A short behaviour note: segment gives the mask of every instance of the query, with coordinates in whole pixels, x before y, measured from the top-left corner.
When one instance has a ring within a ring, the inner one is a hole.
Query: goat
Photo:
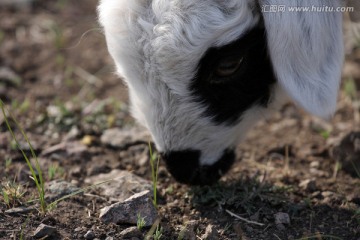
[[[289,98],[309,113],[325,118],[331,117],[335,110],[343,60],[342,25],[342,13],[337,11],[325,12],[300,11],[294,12],[289,11],[290,6],[326,6],[335,9],[341,6],[341,0],[155,0],[101,0],[98,10],[100,23],[103,27],[109,51],[115,62],[118,72],[124,79],[128,87],[132,113],[139,122],[148,128],[169,172],[179,182],[194,185],[212,184],[229,170],[235,158],[234,150],[239,141],[243,139],[247,131],[260,119],[282,106]],[[271,11],[274,6],[280,10],[280,6],[285,7],[284,11]]]

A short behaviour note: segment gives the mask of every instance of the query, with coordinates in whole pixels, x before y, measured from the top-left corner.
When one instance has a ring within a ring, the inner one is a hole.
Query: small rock
[[[22,81],[20,76],[15,73],[15,72],[10,69],[6,67],[1,67],[0,70],[0,81],[3,82],[4,82],[9,85],[18,86],[20,85]]]
[[[77,138],[80,134],[80,131],[77,126],[73,126],[69,132],[68,132],[64,138],[64,141],[68,142],[76,139],[76,136]]]
[[[360,132],[352,132],[350,133],[344,137],[338,146],[334,148],[333,152],[333,156],[337,161],[341,163],[342,169],[344,171],[350,174],[351,176],[356,177],[360,177],[358,172],[360,169]]]
[[[91,240],[95,238],[95,235],[93,231],[91,230],[87,231],[87,232],[84,236],[85,239],[87,239]]]
[[[275,224],[285,224],[290,225],[290,218],[288,214],[287,213],[279,212],[274,215],[275,219]]]
[[[121,232],[120,232],[119,236],[120,234],[121,239],[135,238],[139,238],[142,239],[143,237],[143,236],[140,230],[136,227],[130,227],[126,229]]]
[[[70,176],[75,177],[80,177],[83,169],[82,168],[81,166],[75,166],[71,168],[69,172]]]
[[[106,196],[112,198],[118,202],[124,201],[126,199],[130,197],[135,193],[138,193],[147,190],[151,191],[152,187],[151,182],[137,176],[127,171],[117,170],[119,169],[114,169],[109,173],[96,175],[85,179],[85,183],[92,184],[92,185],[97,183],[106,181],[107,180],[112,179],[112,181],[99,185],[98,188],[102,190],[101,195]]]
[[[335,195],[335,193],[330,191],[323,191],[321,194],[324,198],[329,197],[331,197]]]
[[[5,214],[12,215],[26,214],[30,212],[36,211],[36,208],[32,207],[15,207],[17,208],[12,208],[5,211]]]
[[[202,236],[201,239],[208,240],[216,240],[220,238],[218,237],[220,237],[218,233],[210,223],[206,228],[205,232]]]
[[[320,162],[318,161],[313,161],[310,163],[310,167],[313,168],[319,168],[320,164]]]
[[[87,147],[85,145],[78,141],[72,141],[70,142],[63,142],[59,144],[50,147],[44,150],[41,154],[41,156],[47,157],[56,154],[62,156],[63,158],[74,157],[79,157],[83,156],[86,152],[87,151]]]
[[[315,168],[311,168],[310,167],[309,172],[312,176],[319,177],[327,177],[329,176],[329,172],[324,172],[326,171],[319,170]]]
[[[33,234],[33,237],[36,238],[43,238],[47,236],[50,236],[56,232],[56,228],[48,225],[42,224],[40,224],[38,228],[37,228]]]
[[[114,238],[109,236],[108,237],[107,236],[105,240],[114,240]]]
[[[304,179],[301,183],[300,181],[299,187],[306,190],[306,191],[311,192],[315,192],[317,190],[316,181],[314,180],[309,179],[305,180]]]
[[[102,134],[101,138],[101,142],[106,145],[108,145],[115,148],[126,148],[129,144],[138,142],[142,142],[146,143],[150,138],[148,132],[144,130],[134,129],[125,130],[117,128],[111,128],[113,129],[108,129]]]
[[[108,223],[112,222],[113,223],[137,224],[138,214],[145,219],[145,226],[147,227],[153,225],[157,217],[157,211],[152,202],[150,198],[151,196],[150,191],[146,190],[136,194],[122,202],[119,202],[107,207],[101,209],[100,214],[100,218],[103,222]]]
[[[47,110],[47,115],[50,117],[57,118],[55,117],[60,117],[62,115],[62,111],[60,107],[59,106],[51,105],[47,107],[46,112]]]
[[[284,225],[285,224],[289,225],[290,223],[290,218],[288,214],[286,213],[279,212],[274,215],[275,219],[275,223],[278,230],[283,231],[286,229]]]
[[[50,193],[46,196],[50,199],[54,200],[73,193],[78,191],[81,189],[70,183],[63,180],[55,180],[48,183],[47,184],[47,191]]]

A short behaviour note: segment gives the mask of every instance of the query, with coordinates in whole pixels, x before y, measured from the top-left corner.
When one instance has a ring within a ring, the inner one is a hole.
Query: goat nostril
[[[201,166],[199,161],[200,159],[200,151],[194,150],[187,150],[183,151],[173,151],[166,153],[161,154],[162,158],[164,161],[168,170],[176,180],[182,183],[193,185],[210,185],[214,183],[224,174],[229,170],[234,161],[235,157],[234,151],[230,150],[225,150],[221,158],[217,162],[212,165],[205,165]]]

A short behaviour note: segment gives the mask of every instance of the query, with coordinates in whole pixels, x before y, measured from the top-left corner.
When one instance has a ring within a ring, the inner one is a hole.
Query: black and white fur
[[[342,14],[334,12],[319,13],[309,12],[261,12],[262,5],[324,6],[340,6],[341,1],[335,0],[139,0],[101,0],[98,10],[100,22],[104,29],[109,51],[115,61],[118,72],[124,79],[128,86],[133,116],[150,130],[157,148],[161,152],[169,170],[178,181],[190,184],[210,184],[214,182],[229,169],[235,157],[234,149],[252,125],[272,111],[282,106],[288,97],[305,110],[320,117],[329,118],[335,110],[343,57],[342,30]],[[237,70],[230,75],[218,74],[218,69],[226,71],[234,66],[233,61]]]

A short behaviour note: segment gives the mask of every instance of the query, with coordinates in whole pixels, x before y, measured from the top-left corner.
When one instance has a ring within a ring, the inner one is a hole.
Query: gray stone
[[[290,225],[290,218],[288,214],[287,213],[279,212],[274,215],[276,225],[277,224],[285,224]]]
[[[54,180],[48,183],[47,184],[47,188],[46,188],[48,192],[47,197],[51,200],[57,199],[67,195],[71,194],[80,190],[80,188],[79,188],[73,184],[65,181],[63,180]]]
[[[150,137],[147,131],[141,129],[135,128],[131,129],[127,129],[111,128],[113,129],[108,129],[102,134],[101,138],[101,142],[106,145],[108,145],[115,148],[123,148],[132,143],[140,142],[144,142],[145,143],[149,141]]]
[[[71,141],[67,142],[63,142],[45,149],[41,154],[41,156],[48,157],[52,155],[56,155],[60,156],[64,158],[73,157],[82,157],[85,153],[87,151],[87,147],[79,141]]]
[[[17,208],[12,208],[5,211],[5,214],[12,215],[26,214],[37,210],[36,209],[35,207],[15,207]]]
[[[95,238],[95,235],[93,231],[91,230],[89,230],[89,232],[88,230],[84,236],[85,239],[91,240]]]
[[[216,229],[214,229],[214,225],[213,227],[210,223],[206,228],[205,232],[202,236],[201,239],[208,240],[218,240],[220,237]]]
[[[121,232],[120,232],[119,236],[120,234],[121,239],[134,238],[138,238],[142,239],[143,237],[143,235],[140,230],[136,227],[130,227],[126,229]]]
[[[119,169],[113,169],[110,173],[102,174],[90,177],[85,180],[85,183],[91,184],[91,185],[109,180],[113,180],[112,181],[99,185],[98,187],[101,191],[101,195],[109,197],[113,199],[117,202],[123,201],[130,197],[135,193],[138,193],[147,190],[152,191],[152,186],[151,182],[146,180],[131,173],[127,171],[117,170]]]
[[[152,202],[151,197],[150,191],[146,190],[136,194],[125,200],[126,201],[116,203],[101,209],[100,214],[100,218],[103,222],[107,223],[128,224],[136,224],[138,219],[138,214],[146,220],[145,227],[151,226],[155,221],[158,215],[155,207]]]
[[[43,238],[47,236],[50,236],[56,232],[56,228],[48,225],[42,224],[40,224],[38,228],[34,231],[33,236],[33,237],[38,239],[39,238]]]

